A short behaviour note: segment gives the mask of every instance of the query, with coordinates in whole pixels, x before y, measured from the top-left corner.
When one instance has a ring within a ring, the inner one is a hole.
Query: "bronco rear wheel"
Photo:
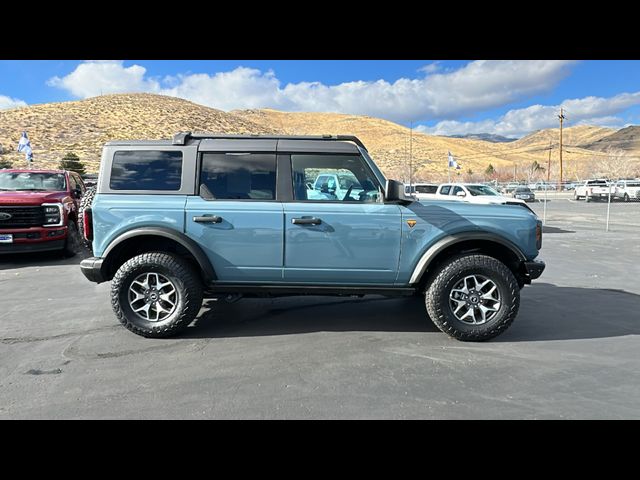
[[[158,338],[171,336],[184,329],[195,319],[201,307],[203,299],[202,285],[198,274],[189,263],[175,255],[163,252],[150,252],[133,257],[120,267],[112,280],[111,289],[112,306],[118,320],[128,329],[141,336]]]
[[[425,293],[425,300],[428,313],[431,319],[439,329],[454,338],[464,341],[481,341],[493,338],[507,329],[516,317],[519,308],[520,290],[518,283],[511,270],[498,260],[490,256],[469,254],[453,258],[444,264]]]

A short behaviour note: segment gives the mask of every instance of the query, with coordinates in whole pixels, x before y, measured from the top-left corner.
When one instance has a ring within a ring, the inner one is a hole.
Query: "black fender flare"
[[[457,243],[474,240],[490,241],[502,245],[511,251],[522,262],[527,261],[526,257],[518,247],[512,242],[496,234],[484,232],[469,232],[465,233],[460,233],[446,236],[442,238],[429,247],[422,255],[414,268],[409,284],[417,284],[420,280],[431,262],[445,249]]]
[[[142,227],[133,229],[121,234],[112,241],[103,253],[102,257],[107,264],[108,262],[108,257],[117,247],[127,240],[140,236],[157,236],[166,238],[176,242],[186,249],[196,260],[202,272],[205,281],[209,283],[216,279],[215,272],[207,256],[199,245],[193,240],[181,232],[171,229],[163,227]]]

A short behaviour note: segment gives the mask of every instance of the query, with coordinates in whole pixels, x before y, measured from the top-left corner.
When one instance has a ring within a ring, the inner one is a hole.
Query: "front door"
[[[276,155],[257,153],[205,153],[201,157],[199,196],[188,196],[186,208],[186,233],[202,247],[212,263],[218,282],[247,283],[282,281],[283,247],[283,204],[276,200]]]
[[[293,181],[293,201],[284,203],[285,250],[284,257],[284,280],[290,283],[392,285],[397,275],[400,251],[401,229],[401,216],[399,205],[379,203],[380,185],[360,155],[310,154],[291,154]],[[333,179],[337,184],[327,185],[326,191],[318,190],[317,179],[322,176]]]

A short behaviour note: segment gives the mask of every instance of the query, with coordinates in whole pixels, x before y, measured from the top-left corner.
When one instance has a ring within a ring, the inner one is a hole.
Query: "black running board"
[[[319,295],[340,296],[354,296],[373,295],[396,296],[410,296],[416,294],[416,289],[411,287],[392,287],[370,286],[324,286],[290,285],[220,284],[212,284],[207,289],[207,294],[214,294],[235,293],[250,296],[267,296]]]

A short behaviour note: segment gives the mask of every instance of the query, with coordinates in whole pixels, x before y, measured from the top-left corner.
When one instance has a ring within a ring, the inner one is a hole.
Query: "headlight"
[[[43,204],[44,216],[45,221],[43,226],[48,227],[62,226],[64,224],[63,205],[55,203],[57,204]]]

